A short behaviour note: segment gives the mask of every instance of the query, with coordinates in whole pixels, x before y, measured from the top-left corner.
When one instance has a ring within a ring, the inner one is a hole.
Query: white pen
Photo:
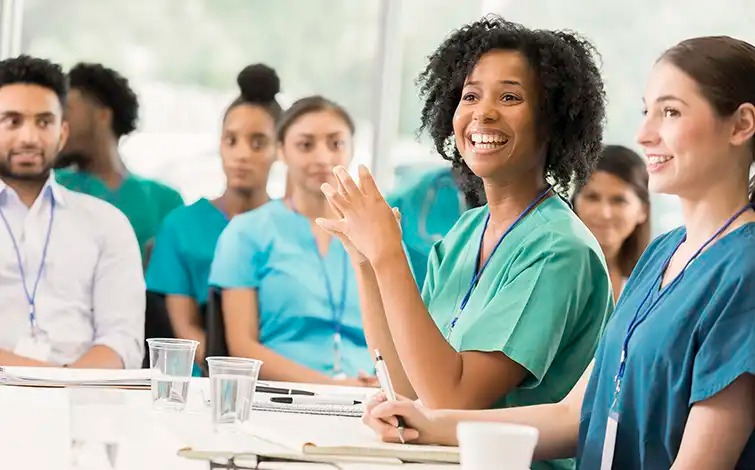
[[[271,397],[269,401],[276,403],[310,405],[336,405],[349,406],[362,404],[361,401],[340,397],[330,396],[297,396]]]
[[[377,377],[381,387],[388,400],[395,401],[396,397],[386,365],[378,349],[375,349],[375,365]],[[406,426],[402,416],[397,416],[397,432],[402,443],[405,443],[404,436],[404,430]]]

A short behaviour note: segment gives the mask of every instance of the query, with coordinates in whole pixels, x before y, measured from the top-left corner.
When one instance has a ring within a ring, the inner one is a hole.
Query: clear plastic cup
[[[150,366],[152,374],[151,383],[153,406],[158,409],[181,411],[186,407],[196,349],[199,343],[193,340],[161,338],[149,338],[147,342],[149,347],[150,361]]]
[[[229,357],[208,357],[206,360],[209,368],[212,416],[212,420],[215,431],[239,432],[248,423],[252,407],[254,394],[260,369],[263,363],[254,359]]]
[[[535,447],[538,441],[539,433],[536,428],[521,425],[487,422],[460,422],[457,428],[457,435],[459,443],[461,470],[472,470],[494,468],[504,470],[529,470],[532,462]]]

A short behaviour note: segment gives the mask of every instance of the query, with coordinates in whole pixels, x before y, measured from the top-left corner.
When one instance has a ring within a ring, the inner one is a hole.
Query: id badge
[[[45,335],[37,335],[35,338],[29,335],[21,338],[17,344],[13,352],[17,355],[44,362],[49,361],[51,350],[51,346]]]
[[[613,461],[616,442],[619,417],[618,412],[612,410],[609,414],[607,421],[606,429],[601,462],[600,470],[611,470]]]

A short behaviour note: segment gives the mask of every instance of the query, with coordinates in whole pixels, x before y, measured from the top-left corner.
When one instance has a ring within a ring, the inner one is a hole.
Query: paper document
[[[37,367],[0,367],[0,384],[18,386],[55,387],[84,386],[93,387],[150,388],[151,370],[147,369],[116,370],[110,369],[81,369]]]

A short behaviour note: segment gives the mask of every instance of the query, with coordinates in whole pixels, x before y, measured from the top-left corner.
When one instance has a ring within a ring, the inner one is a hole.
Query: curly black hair
[[[69,85],[70,89],[77,89],[100,104],[112,110],[113,115],[112,124],[112,129],[117,139],[135,130],[138,117],[139,104],[137,96],[131,88],[127,79],[115,71],[100,64],[86,63],[79,63],[72,68],[68,74]]]
[[[254,64],[246,67],[240,72],[237,78],[237,83],[240,90],[240,95],[231,103],[226,111],[224,120],[233,108],[243,104],[249,104],[259,106],[266,110],[276,123],[280,119],[282,112],[282,108],[276,99],[276,95],[280,92],[280,80],[275,70],[264,64]]]
[[[420,132],[427,130],[441,156],[452,162],[455,169],[459,173],[463,189],[469,202],[485,203],[481,179],[474,174],[464,162],[453,140],[453,116],[461,97],[464,81],[482,55],[489,51],[499,49],[519,51],[526,57],[537,78],[539,102],[538,119],[541,134],[548,142],[544,175],[551,180],[559,190],[568,192],[571,183],[578,183],[587,179],[600,156],[605,114],[605,92],[596,59],[599,54],[588,41],[577,34],[569,31],[534,30],[494,15],[489,15],[452,33],[429,58],[429,63],[417,80],[421,95],[425,101],[422,111]]]
[[[21,56],[0,61],[0,87],[13,84],[29,84],[38,85],[51,90],[57,95],[63,107],[67,93],[67,88],[65,76],[60,66],[47,60],[26,55],[19,55]]]

